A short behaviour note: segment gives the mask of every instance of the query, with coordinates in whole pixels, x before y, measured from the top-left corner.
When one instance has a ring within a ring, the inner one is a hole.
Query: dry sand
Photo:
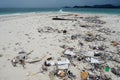
[[[84,43],[84,45],[82,49],[88,51],[90,50],[88,46],[89,42],[86,42],[80,38],[81,39],[75,40],[71,40],[71,35],[78,34],[80,34],[84,36],[88,31],[95,33],[93,34],[98,33],[96,29],[90,28],[84,28],[80,27],[80,24],[87,24],[85,23],[91,24],[88,22],[82,20],[84,19],[78,18],[76,18],[74,15],[66,13],[57,14],[51,13],[53,14],[30,14],[5,16],[1,16],[0,19],[0,55],[2,55],[2,57],[0,57],[0,80],[50,80],[48,76],[49,72],[44,73],[46,74],[38,73],[40,74],[34,74],[38,72],[39,72],[44,60],[50,56],[51,56],[55,59],[59,58],[64,50],[64,49],[59,46],[65,45],[71,47],[72,47],[78,52],[81,48],[78,44],[79,41],[83,43]],[[102,25],[102,28],[108,28],[116,32],[109,35],[104,35],[104,33],[100,33],[106,37],[108,41],[104,42],[105,41],[99,43],[106,45],[110,47],[110,48],[107,50],[112,49],[111,51],[117,50],[112,46],[111,47],[108,45],[110,45],[110,41],[120,41],[120,35],[117,35],[117,32],[120,32],[120,16],[118,15],[109,15],[83,14],[78,14],[78,16],[76,17],[82,17],[97,16],[101,17],[99,18],[107,23],[105,24],[99,24]],[[11,59],[19,54],[17,53],[23,50],[24,50],[25,52],[29,52],[33,50],[33,52],[29,55],[29,59],[40,58],[41,58],[46,55],[41,61],[37,63],[31,64],[26,63],[25,68],[26,66],[25,70],[19,63],[17,67],[13,67],[11,63]],[[75,62],[80,69],[79,71],[76,67],[71,66],[70,69],[76,76],[77,74],[77,79],[75,80],[80,80],[80,74],[79,74],[83,67],[88,67],[87,65],[89,64],[85,63],[79,63]],[[59,20],[53,20],[51,19],[55,16],[71,19],[78,19],[76,20],[78,21],[74,21],[64,20],[65,21]],[[114,63],[107,61],[109,62],[109,66],[120,66],[120,63],[112,62]],[[62,32],[63,30],[67,30],[67,34],[63,34]],[[110,73],[109,74],[114,77],[112,78],[117,78],[114,74]],[[46,29],[51,28],[53,29],[48,30]],[[38,30],[42,30],[39,33]],[[56,78],[56,80],[59,80],[59,78]]]

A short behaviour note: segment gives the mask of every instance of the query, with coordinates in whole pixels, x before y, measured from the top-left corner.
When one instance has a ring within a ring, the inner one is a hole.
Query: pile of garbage
[[[85,37],[85,41],[89,42],[96,41],[105,41],[107,39],[105,38],[101,35],[100,34],[96,34],[96,35],[91,32],[88,32]]]
[[[107,22],[100,20],[98,16],[94,16],[96,17],[87,17],[83,18],[83,21],[86,21],[91,23],[100,24],[105,24]]]
[[[55,77],[59,78],[61,80],[70,80],[68,79],[75,80],[79,80],[77,79],[81,78],[81,80],[113,80],[112,76],[109,75],[111,74],[120,77],[120,67],[115,65],[109,65],[109,61],[111,61],[111,63],[115,63],[119,64],[120,62],[120,50],[119,41],[115,40],[110,40],[106,37],[110,36],[111,33],[115,33],[113,31],[107,28],[101,28],[96,31],[89,31],[88,27],[93,27],[90,25],[80,25],[81,27],[79,28],[85,28],[83,29],[86,30],[81,32],[87,32],[82,34],[79,32],[80,33],[76,33],[68,34],[68,30],[66,29],[61,30],[55,29],[49,26],[47,26],[42,29],[43,28],[39,28],[36,30],[40,33],[51,33],[55,32],[59,33],[63,33],[64,36],[61,37],[65,38],[61,40],[61,43],[64,42],[69,45],[63,45],[59,47],[65,50],[58,53],[60,53],[60,56],[56,58],[52,57],[54,56],[47,57],[49,56],[44,56],[40,58],[31,59],[31,60],[27,57],[33,52],[28,53],[21,51],[23,52],[19,52],[19,55],[11,60],[12,63],[14,67],[17,67],[17,64],[21,64],[24,68],[26,64],[33,64],[39,62],[45,58],[44,63],[39,63],[43,66],[40,69],[40,71],[38,73],[44,74],[49,73],[49,76],[50,80],[54,80]],[[82,17],[83,20],[91,23],[95,23],[97,27],[101,27],[102,26],[98,24],[105,24],[106,22],[99,19],[100,18],[96,16],[94,17]],[[76,46],[74,43],[74,46],[68,46],[73,42],[78,44]],[[111,46],[114,49],[112,50],[111,51]],[[76,70],[76,72],[72,70],[72,69]],[[79,50],[76,49],[78,46]],[[66,41],[69,40],[69,43]],[[101,43],[100,44],[100,45],[97,44]],[[59,19],[61,20],[60,17]],[[76,73],[78,72],[79,74]],[[55,17],[54,19],[56,19]],[[74,32],[73,30],[72,32]],[[103,34],[104,33],[106,34]],[[94,43],[96,44],[93,44]]]
[[[43,30],[43,28],[37,28],[37,31],[40,33],[52,33],[55,32],[59,33],[63,32],[57,29],[55,29],[49,26],[45,26]]]
[[[110,35],[111,33],[115,33],[115,31],[113,31],[108,28],[102,28],[98,30],[99,32],[104,33],[107,35]]]

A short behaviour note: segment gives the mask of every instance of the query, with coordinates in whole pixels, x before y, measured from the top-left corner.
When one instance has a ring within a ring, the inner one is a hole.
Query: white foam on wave
[[[63,9],[60,9],[59,12],[62,13],[64,12]]]
[[[73,13],[71,12],[63,11],[63,9],[61,9],[57,12],[60,13]]]
[[[23,13],[13,13],[9,14],[0,14],[0,16],[14,16],[23,15]]]
[[[29,15],[32,14],[36,14],[36,12],[30,12],[26,13],[16,13],[4,14],[0,14],[0,16],[16,16],[27,15],[25,14]]]

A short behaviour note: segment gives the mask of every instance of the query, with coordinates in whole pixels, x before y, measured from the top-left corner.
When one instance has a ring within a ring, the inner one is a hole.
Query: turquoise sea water
[[[120,14],[120,8],[118,9],[113,9],[99,8],[61,8],[63,9],[59,8],[0,8],[0,15],[9,14],[15,14],[30,13],[34,13],[32,12],[37,13],[46,12],[44,13],[49,12],[51,12],[56,13],[54,12],[58,13],[62,13],[66,12],[71,13],[84,13],[88,14],[86,13],[100,14]]]

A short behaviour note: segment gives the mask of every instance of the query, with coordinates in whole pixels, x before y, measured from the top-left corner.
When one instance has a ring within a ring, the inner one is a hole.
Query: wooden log
[[[25,55],[29,55],[35,50],[33,50],[28,53]]]
[[[39,62],[45,57],[47,56],[43,56],[42,58],[35,60],[30,61],[26,61],[26,63],[34,63]]]
[[[52,20],[73,20],[75,19],[70,19],[58,18],[52,18]]]

